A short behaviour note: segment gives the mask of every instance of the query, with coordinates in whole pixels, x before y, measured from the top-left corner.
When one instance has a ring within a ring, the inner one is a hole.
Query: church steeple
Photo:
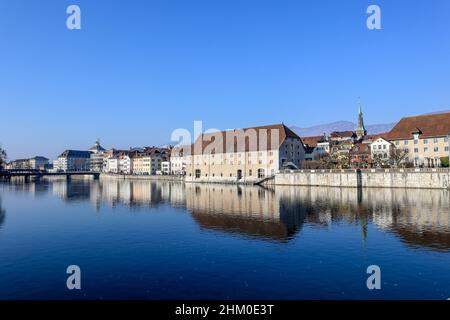
[[[361,102],[361,98],[359,98],[359,102],[358,119],[358,126],[355,132],[358,138],[359,139],[361,139],[368,134],[365,128],[364,123],[362,109]]]

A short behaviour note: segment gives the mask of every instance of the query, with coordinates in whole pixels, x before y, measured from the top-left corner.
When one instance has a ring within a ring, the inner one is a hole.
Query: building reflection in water
[[[5,221],[6,215],[6,210],[3,208],[2,203],[2,199],[0,196],[0,230]]]
[[[202,229],[212,230],[283,242],[291,239],[306,225],[327,227],[335,223],[343,222],[360,226],[363,240],[367,235],[368,225],[373,224],[382,231],[392,233],[409,246],[430,248],[436,250],[450,250],[450,192],[445,190],[401,189],[368,189],[278,186],[270,188],[228,185],[188,184],[162,181],[154,182],[139,180],[102,180],[98,181],[73,179],[69,184],[66,180],[40,183],[36,186],[23,186],[9,187],[37,193],[47,192],[49,184],[55,194],[65,201],[90,201],[99,211],[102,206],[112,206],[123,205],[131,208],[154,207],[163,204],[185,208]]]

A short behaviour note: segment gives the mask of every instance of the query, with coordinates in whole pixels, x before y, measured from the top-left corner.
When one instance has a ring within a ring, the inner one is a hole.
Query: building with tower
[[[364,125],[363,113],[362,112],[361,100],[360,99],[359,104],[358,121],[358,125],[355,131],[355,133],[357,137],[358,140],[362,140],[367,134],[367,131]]]

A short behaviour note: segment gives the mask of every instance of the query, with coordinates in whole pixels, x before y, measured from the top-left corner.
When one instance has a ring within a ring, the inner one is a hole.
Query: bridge
[[[83,171],[77,171],[55,172],[49,172],[41,170],[23,169],[15,169],[11,170],[0,170],[0,179],[9,181],[14,177],[19,177],[24,178],[25,182],[29,182],[32,177],[36,180],[38,180],[43,177],[48,177],[55,176],[66,177],[67,180],[70,180],[72,176],[92,176],[95,180],[99,179],[100,174],[99,172]]]

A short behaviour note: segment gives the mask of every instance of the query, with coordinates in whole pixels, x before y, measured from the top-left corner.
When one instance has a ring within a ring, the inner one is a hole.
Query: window
[[[438,152],[439,150],[439,148],[438,147],[434,147],[434,152]]]
[[[414,148],[414,152],[417,153],[418,153],[418,148]]]
[[[399,141],[398,140],[394,142],[396,143],[394,144],[399,145]]]
[[[428,148],[426,146],[424,149],[424,152],[427,152],[428,150]]]
[[[444,140],[444,142],[448,142],[449,138],[447,137],[445,137]]]
[[[423,142],[424,144],[428,144],[428,139],[424,139]]]
[[[445,149],[446,152],[450,151],[449,150],[449,146],[446,146]]]
[[[249,176],[252,176],[252,171],[253,170],[249,169]]]
[[[383,149],[386,149],[386,145],[383,145]]]
[[[438,143],[438,138],[434,138],[433,141],[434,143]]]
[[[418,140],[414,140],[414,144],[418,144]]]
[[[408,145],[408,140],[405,140],[404,143],[404,145]]]

